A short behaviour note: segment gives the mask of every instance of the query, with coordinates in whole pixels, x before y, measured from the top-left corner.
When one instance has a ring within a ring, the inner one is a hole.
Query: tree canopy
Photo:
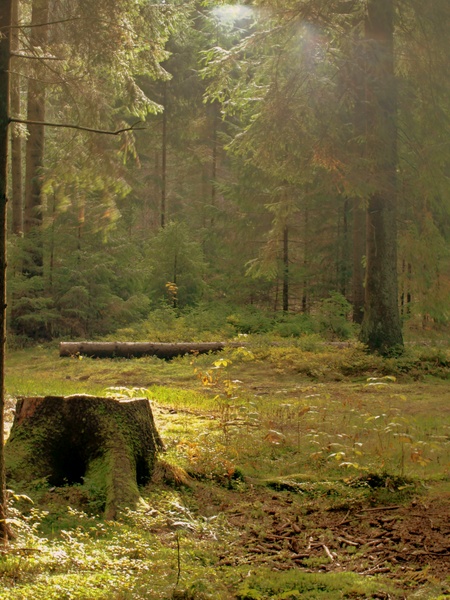
[[[385,1],[381,3],[313,0],[228,4],[220,2],[183,3],[109,2],[48,5],[47,0],[19,1],[13,55],[14,88],[20,92],[10,132],[23,152],[25,198],[13,198],[15,221],[23,210],[24,232],[16,225],[10,240],[10,332],[23,340],[68,335],[94,335],[113,330],[118,306],[143,304],[129,319],[140,317],[167,298],[167,275],[152,250],[165,235],[160,229],[181,227],[186,245],[197,248],[191,262],[202,266],[188,285],[203,292],[189,295],[189,303],[226,297],[233,303],[254,302],[261,308],[307,313],[335,290],[352,302],[356,323],[364,317],[361,339],[382,352],[401,344],[400,318],[447,322],[448,264],[448,52],[443,24],[449,12],[446,3],[436,0],[425,10],[420,2]],[[105,136],[87,130],[124,131],[120,136]],[[31,124],[39,114],[49,126]],[[167,261],[175,241],[162,252]],[[34,201],[27,200],[27,189],[34,190]],[[16,149],[10,169],[19,163]]]

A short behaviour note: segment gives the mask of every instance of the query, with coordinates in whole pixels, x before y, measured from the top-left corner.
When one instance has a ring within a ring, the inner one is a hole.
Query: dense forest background
[[[241,5],[218,2],[146,2],[130,0],[14,0],[11,87],[8,295],[10,343],[16,345],[62,337],[84,338],[117,333],[129,338],[150,330],[142,324],[159,322],[166,326],[178,318],[189,319],[200,335],[207,327],[242,333],[274,331],[288,336],[321,331],[336,337],[350,337],[362,320],[368,255],[366,243],[378,190],[391,185],[397,211],[390,214],[398,280],[391,289],[403,321],[410,327],[443,327],[448,324],[450,300],[449,103],[448,0],[378,2],[392,11],[392,77],[387,83],[383,71],[377,72],[377,37],[384,26],[368,28],[367,14],[377,2],[356,0],[259,0]],[[388,171],[396,183],[382,181]]]

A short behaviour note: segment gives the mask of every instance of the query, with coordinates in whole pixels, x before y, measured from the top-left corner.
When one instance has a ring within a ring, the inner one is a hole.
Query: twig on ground
[[[395,505],[397,506],[381,507],[367,508],[363,509],[358,513],[355,514],[360,515],[365,512],[387,511],[391,510],[395,510],[403,508],[403,506],[399,505]]]
[[[328,548],[325,544],[322,544],[322,546],[329,559],[333,562],[336,562],[335,559]]]

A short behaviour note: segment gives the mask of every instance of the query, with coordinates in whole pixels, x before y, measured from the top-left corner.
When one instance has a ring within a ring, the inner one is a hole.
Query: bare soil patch
[[[235,530],[242,532],[235,544],[220,556],[218,564],[231,567],[244,564],[266,566],[277,571],[295,569],[311,573],[351,572],[371,576],[379,574],[391,578],[407,592],[431,582],[444,581],[450,576],[450,494],[424,500],[419,497],[411,500],[406,504],[386,504],[374,506],[370,503],[334,508],[325,500],[322,507],[319,499],[309,504],[299,495],[291,493],[272,493],[268,490],[255,489],[243,494],[216,490],[210,486],[203,486],[197,489],[198,500],[208,513],[214,507],[225,512],[228,521]]]

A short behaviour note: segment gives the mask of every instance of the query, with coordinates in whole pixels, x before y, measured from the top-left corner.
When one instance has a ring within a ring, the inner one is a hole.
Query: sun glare
[[[237,4],[229,5],[224,5],[216,7],[211,11],[213,16],[222,24],[227,25],[232,25],[238,21],[242,19],[247,19],[251,17],[253,13],[253,8],[248,6]]]

